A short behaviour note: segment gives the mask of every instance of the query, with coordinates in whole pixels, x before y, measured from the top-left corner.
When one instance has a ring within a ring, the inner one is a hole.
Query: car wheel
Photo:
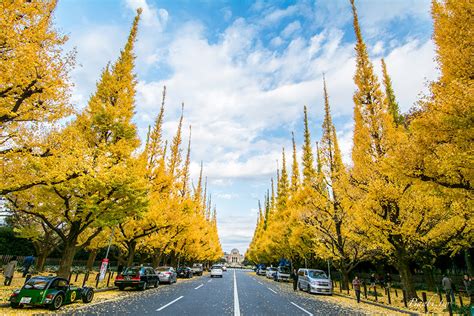
[[[141,287],[140,290],[143,291],[147,289],[147,282],[145,281]]]
[[[126,288],[122,285],[119,285],[119,287],[118,285],[119,291],[122,291]]]
[[[307,291],[310,295],[311,293],[311,289],[309,284],[307,287]]]
[[[49,307],[50,307],[51,310],[57,310],[62,306],[64,299],[63,295],[61,294],[59,294],[55,296],[52,302]]]
[[[82,301],[85,303],[89,303],[93,300],[94,294],[94,290],[90,288],[86,290],[82,297]]]
[[[159,282],[157,279],[154,284],[154,287],[157,288],[159,284]]]
[[[15,302],[10,302],[10,306],[13,308],[19,308],[20,306],[20,304]]]

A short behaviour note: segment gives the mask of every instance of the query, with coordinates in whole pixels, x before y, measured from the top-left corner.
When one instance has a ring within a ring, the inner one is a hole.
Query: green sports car
[[[94,296],[94,290],[89,287],[80,288],[69,284],[68,280],[63,278],[50,276],[36,276],[28,280],[21,289],[13,291],[9,299],[11,307],[15,308],[27,305],[36,306],[46,306],[53,310],[59,309],[62,305],[72,303],[81,299],[85,303],[91,302]]]

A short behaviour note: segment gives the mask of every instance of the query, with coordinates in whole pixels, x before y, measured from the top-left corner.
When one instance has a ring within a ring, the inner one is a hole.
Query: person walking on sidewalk
[[[5,278],[4,283],[5,286],[10,286],[15,272],[18,261],[16,256],[13,256],[10,260],[6,265],[4,269],[4,274]]]
[[[443,289],[444,289],[447,296],[450,296],[451,300],[451,303],[454,304],[455,302],[455,298],[454,294],[453,283],[451,279],[446,275],[443,276],[442,283]]]
[[[298,278],[298,274],[296,269],[293,269],[293,271],[291,275],[291,276],[293,280],[293,290],[296,291],[297,291]]]
[[[32,255],[30,255],[25,258],[23,262],[23,277],[27,277],[26,276],[28,273],[30,268],[33,264],[35,260],[34,256]]]
[[[357,275],[355,277],[352,282],[353,288],[354,289],[357,300],[357,303],[360,303],[361,286],[361,282]]]

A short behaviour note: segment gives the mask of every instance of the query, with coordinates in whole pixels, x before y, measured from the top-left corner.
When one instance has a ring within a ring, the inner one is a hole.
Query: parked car
[[[313,293],[326,294],[332,295],[332,283],[324,271],[320,270],[310,269],[298,269],[298,287],[300,290],[304,290],[309,293]]]
[[[194,263],[192,268],[193,272],[193,276],[194,275],[202,276],[203,272],[203,264],[199,263]]]
[[[178,282],[177,281],[177,274],[174,268],[172,267],[168,267],[165,266],[161,267],[157,267],[155,270],[158,275],[159,279],[159,283],[166,283],[170,284]]]
[[[287,266],[279,266],[275,274],[275,280],[278,282],[286,281],[286,282],[290,281],[290,268]]]
[[[145,267],[135,266],[133,267],[127,267],[122,274],[118,275],[115,280],[114,283],[121,291],[128,287],[144,290],[151,286],[158,287],[159,281],[159,276],[152,267]]]
[[[277,271],[277,269],[272,267],[269,267],[266,271],[266,277],[270,279],[274,279],[275,275],[275,274]]]
[[[210,275],[211,279],[213,277],[223,277],[223,273],[222,266],[216,265],[215,265],[211,267]]]
[[[223,272],[227,272],[227,268],[224,264],[222,267]]]
[[[177,270],[177,277],[182,278],[192,278],[193,276],[193,270],[189,267],[179,267]]]
[[[266,274],[266,268],[260,267],[262,268],[258,268],[256,272],[257,275],[261,275],[265,276]]]
[[[22,288],[14,291],[9,298],[10,306],[14,308],[21,307],[26,305],[37,306],[44,306],[48,307],[52,310],[57,310],[63,305],[72,303],[81,300],[85,303],[90,303],[94,296],[94,290],[89,287],[77,287],[73,285],[70,285],[68,280],[63,278],[48,276],[35,276],[26,281]]]

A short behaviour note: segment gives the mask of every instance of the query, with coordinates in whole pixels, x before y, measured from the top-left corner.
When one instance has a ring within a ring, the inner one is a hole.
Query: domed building
[[[241,266],[241,265],[244,260],[244,256],[241,254],[240,253],[238,249],[234,248],[235,249],[232,249],[230,253],[224,253],[224,259],[225,259],[228,266]]]

